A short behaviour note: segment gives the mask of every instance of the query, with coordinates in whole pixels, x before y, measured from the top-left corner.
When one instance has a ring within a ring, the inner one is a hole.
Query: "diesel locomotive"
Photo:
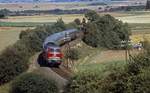
[[[42,55],[43,63],[48,66],[56,67],[60,67],[58,66],[62,63],[63,53],[61,51],[61,46],[66,43],[71,41],[72,40],[73,40],[79,37],[80,33],[80,31],[76,29],[68,29],[70,30],[61,31],[63,32],[56,33],[47,37],[44,42],[43,45],[43,50]]]

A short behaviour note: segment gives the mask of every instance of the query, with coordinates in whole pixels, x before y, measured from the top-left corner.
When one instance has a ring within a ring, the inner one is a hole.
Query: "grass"
[[[128,25],[130,26],[133,33],[139,32],[146,33],[150,33],[150,23],[133,23]]]
[[[150,41],[150,23],[132,23],[134,24],[129,24],[129,25],[131,28],[132,33],[131,37],[130,37],[133,43],[136,44],[134,43],[139,43],[140,41],[144,41],[145,39]]]
[[[28,28],[24,28],[12,27],[0,27],[0,51],[1,51],[7,47],[8,46],[14,43],[19,39],[19,35],[22,29],[23,30],[27,29]]]
[[[107,72],[107,73],[117,68],[119,68],[123,69],[124,65],[125,67],[127,63],[124,61],[113,61],[109,62],[103,63],[87,64],[81,65],[76,66],[77,71],[76,69],[75,73],[79,74],[79,73],[83,74],[81,73],[91,73],[91,72],[95,73],[99,73],[99,75],[104,75],[105,72]]]
[[[31,24],[36,23],[40,23],[38,24],[43,23],[52,23],[57,21],[59,17],[60,18],[61,18],[65,21],[63,22],[69,23],[67,22],[71,22],[75,19],[78,18],[82,19],[83,17],[83,15],[79,14],[65,14],[63,15],[43,15],[29,16],[15,16],[11,17],[11,16],[6,19],[1,19],[0,21],[3,22],[14,22],[29,23]]]
[[[9,93],[10,86],[9,82],[8,84],[6,84],[2,86],[0,86],[0,93]]]
[[[32,22],[0,22],[0,27],[34,27],[45,24],[53,24],[50,22],[44,22],[42,23],[38,22],[40,23]]]
[[[122,22],[131,23],[150,23],[150,14],[142,14],[138,15],[129,16],[119,17],[115,17],[118,19],[124,21]]]
[[[148,34],[137,34],[133,35],[130,37],[134,45],[135,44],[136,44],[140,42],[141,41],[147,40],[150,41],[150,33]]]

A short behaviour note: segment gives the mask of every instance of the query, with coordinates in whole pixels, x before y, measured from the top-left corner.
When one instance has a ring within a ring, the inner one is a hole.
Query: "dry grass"
[[[27,28],[23,28],[9,27],[0,27],[0,51],[1,51],[7,47],[8,46],[14,43],[19,39],[19,35],[21,31],[22,30]]]
[[[8,17],[8,19],[0,19],[0,21],[5,22],[46,22],[44,23],[49,22],[56,22],[58,18],[62,18],[66,23],[71,22],[75,19],[77,18],[81,19],[85,16],[81,14],[65,14],[63,15],[46,15],[30,16],[22,16]],[[150,23],[150,12],[124,12],[126,13],[120,12],[108,12],[104,13],[100,13],[101,15],[108,14],[109,14],[120,20],[124,21],[122,22],[133,23]]]
[[[150,41],[150,34],[137,34],[133,35],[130,37],[133,43],[133,44],[138,43],[141,41],[147,40]]]
[[[124,21],[122,22],[131,23],[150,23],[150,14],[142,14],[144,15],[140,14],[142,15],[129,16],[121,17],[115,17],[118,19]]]
[[[9,83],[2,86],[0,86],[0,93],[9,93],[10,88],[10,84]]]
[[[62,18],[66,23],[71,22],[75,19],[78,18],[82,19],[83,17],[83,15],[77,14],[66,14],[64,15],[47,15],[33,16],[22,16],[8,17],[8,19],[0,19],[0,21],[5,22],[55,22],[59,19],[57,18]]]

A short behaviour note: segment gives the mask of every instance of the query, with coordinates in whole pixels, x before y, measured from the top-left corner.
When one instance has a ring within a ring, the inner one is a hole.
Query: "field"
[[[8,17],[8,19],[0,19],[0,28],[0,51],[2,51],[6,47],[14,43],[18,40],[19,34],[21,31],[22,30],[26,29],[29,27],[34,27],[43,24],[50,24],[57,21],[58,18],[62,18],[66,23],[72,22],[75,18],[79,18],[82,19],[83,17],[83,15],[71,15],[68,14],[64,15],[50,15],[32,16],[20,16]],[[79,51],[82,51],[80,60],[78,60],[77,68],[84,71],[88,69],[94,69],[92,70],[107,68],[110,70],[109,67],[113,65],[113,66],[117,66],[115,65],[118,64],[118,66],[122,66],[127,63],[125,63],[125,51],[121,50],[116,51],[101,49],[96,49],[83,45],[83,48],[79,49]],[[133,33],[131,37],[131,38],[134,43],[138,43],[139,41],[143,41],[145,37],[146,38],[149,40],[150,40],[150,12],[132,12],[124,13],[121,12],[117,13],[108,13],[112,15],[118,19],[123,20],[121,21],[129,23],[129,27],[130,26]],[[6,85],[0,87],[0,93],[8,93],[8,85]],[[108,68],[107,64],[110,64]],[[102,14],[106,14],[107,13],[102,13]]]
[[[26,29],[28,28],[24,28],[12,27],[0,27],[0,50],[1,52],[4,48],[5,50],[5,46],[6,48],[7,46],[12,44],[16,42],[19,38],[19,35],[22,30]]]
[[[0,22],[0,27],[35,27],[40,25],[47,24],[49,25],[53,23],[50,22],[43,22],[45,23],[37,22],[39,23],[35,22]]]
[[[66,10],[72,9],[76,9],[82,7],[80,8],[87,6],[88,9],[87,3],[88,4],[87,2],[83,2],[81,3],[77,2],[75,3],[19,3],[7,4],[3,3],[3,5],[1,2],[0,7],[0,9],[8,9],[12,11],[21,10],[46,10],[61,9],[65,10],[68,9]]]
[[[6,21],[6,23],[10,22],[11,23],[12,22],[16,24],[19,23],[17,24],[21,23],[24,24],[22,23],[26,24],[25,23],[28,25],[29,24],[35,25],[34,24],[50,23],[55,22],[60,18],[62,18],[66,23],[71,22],[75,19],[78,18],[82,19],[83,17],[83,15],[77,14],[72,14],[68,15],[70,14],[67,14],[63,15],[46,15],[32,16],[19,16],[9,17],[6,19],[0,19],[1,22],[4,22],[3,25]]]
[[[64,15],[48,15],[30,16],[17,16],[9,17],[6,19],[0,19],[1,22],[0,23],[1,28],[0,29],[0,37],[2,38],[0,43],[2,46],[6,46],[11,44],[10,42],[14,43],[18,38],[15,36],[18,36],[22,28],[19,27],[34,27],[43,24],[50,24],[57,21],[59,17],[60,18],[61,18],[67,23],[71,22],[76,18],[80,18],[81,20],[84,16],[85,15],[77,14],[66,14]],[[116,18],[122,20],[123,22],[127,22],[131,28],[132,32],[132,34],[131,38],[134,43],[136,43],[140,41],[143,41],[143,37],[145,37],[149,39],[150,33],[150,12],[145,11],[142,11],[138,12],[111,12],[101,13],[101,15],[108,14],[110,14]],[[1,50],[5,48],[1,47],[0,47]]]

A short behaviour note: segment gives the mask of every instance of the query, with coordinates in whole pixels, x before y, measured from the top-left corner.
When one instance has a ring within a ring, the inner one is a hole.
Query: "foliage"
[[[2,84],[8,82],[13,79],[14,79],[14,77],[25,71],[26,71],[26,70],[28,67],[28,59],[29,57],[27,53],[28,53],[26,48],[25,46],[18,43],[18,44],[13,45],[15,46],[11,46],[5,49],[0,56],[0,84]]]
[[[120,66],[125,66],[120,62],[110,62],[110,63],[94,64],[84,65],[78,68],[79,72],[78,71],[72,79],[70,83],[67,88],[68,89],[67,93],[103,93],[102,86],[103,88],[102,84],[109,84],[107,85],[111,84],[107,82],[106,83],[102,80],[106,77],[112,72],[114,72],[117,68],[121,70],[122,70],[122,67]],[[109,93],[111,92],[107,92],[105,93]]]
[[[17,78],[17,79],[12,82],[12,88],[10,92],[11,93],[58,93],[58,90],[55,82],[52,80],[45,78],[44,76],[33,73],[28,73],[26,74],[25,74]]]
[[[103,47],[111,49],[116,49],[120,48],[120,44],[122,40],[127,40],[129,39],[130,31],[128,25],[129,24],[125,24],[120,21],[109,15],[99,16],[96,12],[92,11],[88,12],[90,13],[85,14],[85,17],[89,20],[85,27],[86,27],[86,33],[88,33],[84,36],[83,41],[89,45],[95,47]]]
[[[42,50],[42,45],[44,40],[47,36],[52,34],[58,32],[65,30],[67,27],[65,23],[64,23],[62,19],[59,19],[55,24],[51,25],[47,25],[39,26],[34,29],[27,29],[26,31],[22,31],[19,37],[20,39],[13,45],[7,48],[1,53],[0,58],[0,84],[3,84],[8,82],[12,80],[17,76],[28,69],[28,61],[31,55]]]
[[[147,0],[146,7],[147,11],[148,10],[150,9],[150,1],[148,0]]]
[[[73,77],[68,86],[68,89],[69,93],[149,93],[150,91],[150,85],[149,87],[150,81],[150,58],[149,60],[150,56],[149,52],[147,52],[147,47],[143,54],[142,53],[137,56],[132,57],[132,60],[127,64],[121,67],[124,67],[122,68],[115,68],[111,69],[112,65],[110,66],[108,70],[106,67],[102,67],[105,68],[101,71],[97,68],[98,69],[90,70],[94,68],[91,68],[91,64],[87,66],[90,68],[90,69],[87,69],[83,71],[85,72],[79,73],[79,72]],[[149,47],[149,44],[145,45],[145,46]],[[100,65],[99,68],[102,68]],[[83,67],[82,68],[83,70]]]
[[[81,25],[81,20],[78,18],[77,17],[74,21],[77,25]]]
[[[99,16],[95,11],[89,10],[91,11],[88,11],[85,15],[86,18],[91,22],[95,21],[100,18],[99,17]]]
[[[65,53],[65,58],[67,58],[73,60],[78,60],[79,58],[79,54],[80,54],[78,50],[74,49],[71,49]]]
[[[9,12],[9,10],[5,9],[1,9],[0,12],[0,19],[3,18],[5,18],[5,15],[6,17]]]
[[[5,18],[5,15],[4,14],[0,14],[0,19],[3,18]]]
[[[73,9],[69,10],[71,9],[67,10],[58,9],[46,10],[30,10],[16,11],[12,11],[5,9],[1,9],[0,12],[7,16],[30,16],[42,14],[54,14],[58,15],[63,14],[83,14],[87,12],[89,10],[87,9]],[[37,7],[39,6],[34,6]]]

